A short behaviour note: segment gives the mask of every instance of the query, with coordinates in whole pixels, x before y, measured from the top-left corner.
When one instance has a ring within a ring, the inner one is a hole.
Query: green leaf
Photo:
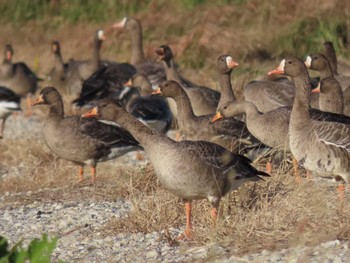
[[[47,234],[43,234],[42,239],[43,240],[36,239],[32,240],[28,248],[28,259],[33,263],[50,263],[51,261],[51,255],[57,243],[57,238],[52,238],[50,242],[50,240],[48,240]]]

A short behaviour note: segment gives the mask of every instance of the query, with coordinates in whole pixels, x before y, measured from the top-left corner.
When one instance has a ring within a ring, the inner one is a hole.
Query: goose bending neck
[[[246,114],[247,121],[254,119],[259,116],[261,115],[256,106],[252,103],[247,101],[242,101],[244,102],[237,102],[235,103],[236,113],[235,115],[242,114]]]
[[[131,133],[135,138],[143,147],[147,147],[148,145],[153,143],[155,141],[159,140],[159,137],[163,135],[155,130],[151,130],[151,129],[147,127],[130,114],[127,112],[123,110],[122,114],[117,118],[114,119],[114,123],[115,122],[119,124]]]
[[[230,72],[219,74],[219,83],[221,90],[221,96],[218,104],[218,108],[219,110],[220,106],[229,101],[236,101],[236,98],[233,92],[231,82],[231,74],[232,70],[228,71]]]

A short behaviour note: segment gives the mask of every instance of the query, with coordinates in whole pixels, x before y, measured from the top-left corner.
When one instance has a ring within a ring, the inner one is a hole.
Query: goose
[[[175,80],[170,80],[162,83],[153,94],[158,94],[164,96],[173,98],[175,100],[178,110],[178,118],[179,128],[182,135],[182,139],[198,140],[202,140],[214,142],[224,147],[229,150],[237,153],[237,152],[245,150],[245,146],[250,147],[253,145],[260,144],[255,138],[253,138],[245,126],[245,123],[233,118],[212,123],[210,122],[214,115],[206,115],[198,116],[194,115],[189,98],[183,88]]]
[[[128,86],[132,86],[138,88],[140,92],[141,96],[136,96],[128,103],[126,107],[127,111],[137,118],[140,121],[150,128],[152,128],[165,133],[169,130],[172,120],[172,114],[170,110],[169,106],[167,102],[164,98],[157,96],[151,96],[152,92],[153,92],[152,85],[146,76],[142,74],[137,74],[129,82],[124,85]]]
[[[42,80],[37,77],[29,67],[23,62],[13,63],[12,60],[14,53],[14,51],[11,45],[7,44],[5,47],[5,58],[0,68],[0,85],[4,86],[10,89],[17,94],[22,98],[26,98],[28,106],[28,110],[27,114],[31,115],[30,105],[31,103],[31,97],[36,91],[38,87],[38,82]]]
[[[190,99],[194,114],[197,116],[206,115],[215,113],[220,99],[220,93],[216,91],[204,86],[200,86],[195,84],[181,76],[175,67],[175,62],[174,57],[172,51],[168,45],[162,45],[156,49],[156,53],[157,53],[164,66],[167,76],[167,80],[174,80],[180,84],[184,89]]]
[[[178,111],[178,122],[180,131],[182,134],[184,139],[199,140],[206,140],[214,142],[232,151],[239,151],[242,146],[251,146],[261,143],[254,139],[250,134],[246,128],[244,123],[234,118],[229,119],[211,124],[210,121],[213,117],[213,114],[198,116],[194,115],[189,97],[181,86],[175,81],[167,81],[162,83],[154,93],[174,99],[176,103]],[[230,78],[233,69],[238,66],[238,63],[234,61],[230,55],[222,55],[217,58],[217,69],[222,96],[219,103],[223,103],[227,101],[235,100]]]
[[[337,58],[336,52],[332,42],[330,41],[325,41],[324,43],[324,47],[325,51],[324,54],[330,63],[334,74],[340,77],[340,76],[344,76],[346,79],[348,75],[349,77],[350,71],[350,66],[347,64],[343,62],[339,62]]]
[[[279,66],[267,74],[284,74],[289,76],[293,79],[296,90],[296,94],[293,105],[289,127],[290,137],[290,148],[293,155],[300,164],[308,170],[322,174],[331,174],[340,176],[346,183],[349,183],[350,177],[350,126],[341,123],[311,120],[309,111],[310,103],[310,79],[304,62],[297,58],[293,57],[289,57],[282,60]],[[344,192],[344,185],[340,185],[337,190]]]
[[[181,238],[186,238],[190,239],[192,236],[191,204],[193,200],[207,199],[211,205],[211,213],[213,224],[217,219],[218,209],[221,198],[231,191],[236,189],[245,182],[250,181],[261,181],[264,177],[269,175],[254,168],[248,158],[233,153],[218,145],[204,141],[183,141],[177,142],[171,139],[164,134],[148,128],[139,121],[111,99],[106,99],[98,102],[97,106],[90,111],[81,116],[87,118],[96,116],[100,119],[116,122],[131,132],[131,133],[140,143],[147,153],[156,175],[163,187],[178,197],[184,200],[185,204],[186,218],[186,224],[185,231]]]
[[[142,26],[139,20],[135,18],[131,17],[125,17],[119,22],[114,24],[112,28],[119,29],[124,29],[130,32],[131,38],[131,52],[132,50],[131,59],[131,64],[135,66],[137,70],[137,73],[145,75],[151,83],[153,87],[157,87],[161,83],[166,80],[166,75],[163,66],[159,63],[146,59],[144,53],[143,49],[142,32]]]
[[[339,83],[333,76],[332,69],[326,57],[319,53],[308,55],[305,61],[305,64],[308,69],[319,71],[321,80],[319,84],[312,92],[320,93],[319,98],[319,106],[320,110],[334,113],[343,114],[344,103],[343,98],[343,92]]]
[[[64,109],[61,96],[55,88],[51,87],[46,87],[40,93],[37,99],[32,105],[48,105],[50,108],[49,114],[43,128],[43,134],[45,142],[49,149],[56,154],[62,159],[75,163],[79,166],[79,181],[83,181],[83,173],[85,164],[91,166],[91,178],[93,184],[96,180],[96,167],[98,162],[105,161],[119,157],[130,151],[138,150],[142,149],[139,144],[129,132],[115,124],[109,124],[100,122],[95,119],[87,120],[77,116],[64,116]]]
[[[51,44],[51,49],[54,56],[54,65],[49,74],[48,75],[48,79],[52,85],[56,87],[60,93],[67,93],[66,87],[67,85],[67,75],[69,71],[69,63],[64,63],[62,57],[60,43],[57,41],[53,41]]]
[[[76,97],[79,95],[82,85],[82,81],[87,79],[95,72],[100,68],[101,64],[100,55],[100,51],[102,44],[106,39],[103,29],[98,29],[95,34],[94,39],[93,57],[89,60],[77,60],[71,59],[69,62],[69,72],[67,78],[67,88],[70,95]]]
[[[126,91],[123,84],[126,82],[136,74],[136,70],[135,67],[127,63],[110,63],[104,65],[89,77],[89,78],[82,82],[82,88],[78,97],[71,102],[76,107],[89,107],[94,106],[97,101],[106,97],[112,97],[117,99],[121,99]]]
[[[5,127],[5,123],[7,119],[11,114],[12,112],[21,111],[20,102],[20,96],[15,93],[11,90],[5,87],[0,86],[0,139],[4,138],[3,137],[3,132]]]

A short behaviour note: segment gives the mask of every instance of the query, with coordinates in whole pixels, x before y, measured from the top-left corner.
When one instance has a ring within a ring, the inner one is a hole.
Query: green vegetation
[[[337,53],[341,55],[345,44],[343,40],[343,28],[347,26],[339,19],[330,18],[321,20],[320,18],[310,17],[295,22],[289,26],[287,30],[275,39],[275,45],[277,48],[277,55],[293,54],[294,53],[303,56],[309,53],[313,53],[317,50],[323,52],[322,45],[323,41],[332,41]]]
[[[43,233],[42,239],[33,239],[26,249],[22,244],[22,240],[16,244],[9,250],[8,245],[8,241],[4,237],[0,236],[0,263],[21,263],[25,262],[38,263],[51,263],[51,255],[57,243],[57,238],[52,238],[54,239],[49,240],[47,235]]]

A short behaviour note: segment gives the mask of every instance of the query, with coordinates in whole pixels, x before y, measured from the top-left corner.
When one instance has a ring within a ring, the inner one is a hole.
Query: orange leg
[[[212,207],[211,211],[211,215],[214,228],[216,225],[218,213],[217,208],[213,207]]]
[[[339,184],[337,188],[338,194],[338,196],[341,202],[344,201],[345,185],[343,184]]]
[[[266,164],[266,172],[269,174],[271,174],[272,170],[272,165],[270,161],[269,160]]]
[[[79,167],[78,174],[78,181],[79,183],[83,181],[84,177],[83,178],[84,168],[83,167]]]
[[[28,117],[32,116],[32,110],[31,103],[32,105],[31,96],[29,93],[26,98],[27,104],[27,109],[26,116]]]
[[[180,240],[187,239],[191,239],[193,237],[192,234],[191,214],[191,210],[192,206],[191,207],[191,202],[185,202],[185,206],[186,222],[186,226],[184,234],[181,235],[177,238]]]
[[[0,119],[0,139],[4,138],[3,137],[4,124],[4,120],[2,119]]]
[[[93,184],[97,183],[96,182],[96,168],[95,167],[91,167],[91,179]]]
[[[292,161],[293,163],[293,168],[294,172],[295,180],[297,184],[300,184],[301,179],[299,174],[298,165],[298,161],[293,157]]]
[[[175,138],[177,142],[180,141],[181,137],[181,135],[179,131],[176,131],[176,138]]]

